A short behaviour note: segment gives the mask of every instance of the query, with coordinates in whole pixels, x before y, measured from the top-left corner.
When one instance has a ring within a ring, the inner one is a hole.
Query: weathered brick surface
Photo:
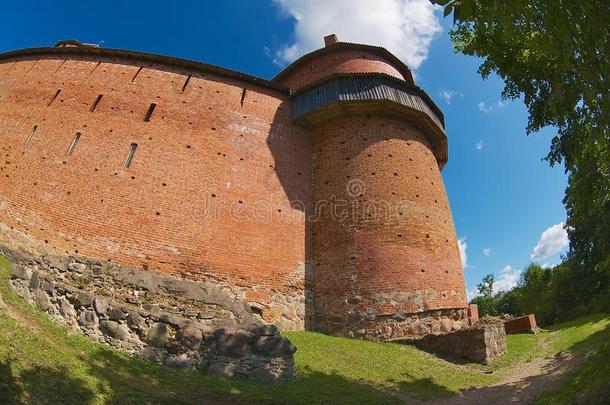
[[[337,201],[321,208],[319,220],[313,222],[313,285],[317,328],[333,332],[359,329],[362,318],[428,311],[436,309],[465,307],[465,301],[463,277],[453,222],[438,165],[426,139],[417,129],[402,121],[380,116],[351,117],[322,124],[312,131],[314,150],[314,201]],[[330,206],[337,208],[334,216]]]
[[[524,316],[504,321],[505,330],[507,334],[522,333],[532,333],[536,334],[538,331],[536,320],[534,314],[530,314]]]
[[[283,78],[282,83],[288,86],[293,90],[297,90],[308,85],[319,81],[333,74],[364,73],[384,73],[402,80],[406,79],[397,69],[378,55],[366,51],[338,50],[338,51],[324,54],[310,61],[298,65],[294,69],[287,77]]]
[[[454,227],[439,168],[424,131],[409,113],[367,113],[366,105],[354,116],[338,117],[307,130],[291,121],[291,92],[334,74],[383,73],[411,83],[410,71],[399,61],[380,48],[346,44],[332,47],[289,68],[272,83],[221,70],[192,68],[175,60],[165,63],[119,52],[43,53],[0,58],[0,242],[29,253],[82,255],[217,284],[250,303],[255,313],[285,329],[309,326],[335,333],[387,339],[460,328],[467,315],[464,285]],[[123,166],[132,143],[138,146],[129,168]],[[81,134],[72,154],[68,151],[77,131]]]
[[[290,202],[310,200],[310,142],[304,130],[291,124],[287,96],[228,79],[158,66],[141,66],[125,60],[106,60],[31,58],[0,62],[0,221],[45,242],[47,247],[61,252],[113,259],[119,262],[182,275],[190,278],[222,282],[247,291],[253,299],[261,299],[271,312],[298,321],[297,311],[303,313],[304,264],[307,259],[303,210]],[[123,167],[131,143],[139,144],[130,168]],[[77,131],[82,134],[73,154],[68,157],[67,150]],[[150,104],[157,103],[150,122],[143,121]],[[89,111],[99,94],[104,95],[93,113]],[[185,90],[181,91],[189,74],[193,74]],[[34,126],[37,130],[25,146]],[[284,303],[286,294],[295,296]],[[48,105],[59,89],[61,93]],[[247,92],[241,102],[244,87]]]

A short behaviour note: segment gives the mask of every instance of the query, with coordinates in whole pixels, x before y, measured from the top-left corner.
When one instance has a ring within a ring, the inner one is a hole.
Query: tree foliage
[[[563,286],[568,289],[577,289],[567,298],[561,298],[563,304],[572,308],[583,307],[604,301],[610,294],[610,50],[610,1],[586,0],[430,0],[445,8],[445,17],[453,13],[454,27],[450,34],[456,51],[484,59],[478,70],[483,78],[496,74],[504,80],[503,98],[512,99],[522,98],[529,112],[527,133],[535,132],[547,126],[553,126],[558,129],[546,158],[551,165],[563,164],[569,179],[564,200],[568,216],[566,226],[570,240],[570,249],[564,266],[557,270],[557,283],[560,279],[576,284]],[[532,276],[538,276],[538,270],[532,270]]]

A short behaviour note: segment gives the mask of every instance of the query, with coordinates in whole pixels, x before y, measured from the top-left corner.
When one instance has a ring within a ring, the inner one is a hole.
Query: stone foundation
[[[342,336],[359,338],[368,340],[381,341],[409,339],[417,339],[429,334],[440,333],[447,333],[469,327],[471,323],[468,317],[468,312],[466,308],[457,308],[455,309],[441,309],[416,313],[404,313],[400,312],[393,315],[376,315],[373,310],[364,315],[354,314],[348,317],[347,323],[343,318],[337,318],[335,322],[328,322],[327,327],[319,328],[321,332]]]
[[[413,343],[418,347],[431,352],[443,354],[458,358],[466,358],[478,363],[487,364],[503,354],[507,351],[506,336],[502,322],[495,322],[493,323],[480,323],[470,328],[457,331],[451,333],[435,335],[435,334],[428,335],[418,340],[408,343]]]
[[[252,313],[248,304],[234,299],[230,293],[217,286],[178,279],[174,277],[117,265],[113,263],[80,257],[46,256],[38,259],[0,246],[0,253],[6,255],[14,262],[10,284],[14,292],[58,321],[96,340],[110,345],[130,354],[177,368],[201,368],[213,373],[229,376],[240,375],[264,381],[281,381],[293,376],[293,354],[297,349],[272,325],[264,325],[260,318]]]

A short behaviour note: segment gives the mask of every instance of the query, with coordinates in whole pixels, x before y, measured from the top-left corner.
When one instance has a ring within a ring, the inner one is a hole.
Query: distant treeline
[[[533,313],[536,317],[538,323],[543,326],[572,319],[586,314],[600,312],[610,312],[609,274],[605,272],[598,272],[592,271],[573,259],[566,259],[560,264],[551,268],[546,268],[534,263],[529,264],[522,273],[518,285],[509,291],[493,293],[493,285],[495,281],[493,274],[487,275],[477,287],[480,295],[474,298],[471,303],[478,305],[480,316],[493,316],[505,314],[510,314],[516,316]]]

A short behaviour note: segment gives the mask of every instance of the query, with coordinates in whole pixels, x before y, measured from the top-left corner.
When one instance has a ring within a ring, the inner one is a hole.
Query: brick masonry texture
[[[538,333],[538,329],[534,313],[512,319],[506,320],[505,319],[504,324],[505,330],[507,334],[520,333],[531,333],[535,334]]]
[[[307,129],[291,119],[291,95],[332,75],[382,74],[413,83],[407,67],[382,48],[338,42],[291,65],[271,82],[192,62],[115,50],[66,48],[0,55],[0,243],[35,256],[56,255],[94,258],[207,285],[217,285],[248,306],[253,315],[284,330],[310,328],[334,334],[386,340],[459,329],[469,325],[463,277],[453,222],[439,167],[424,128],[408,113],[368,113],[365,102],[355,114],[334,116]],[[130,164],[126,165],[131,147],[134,151]]]

